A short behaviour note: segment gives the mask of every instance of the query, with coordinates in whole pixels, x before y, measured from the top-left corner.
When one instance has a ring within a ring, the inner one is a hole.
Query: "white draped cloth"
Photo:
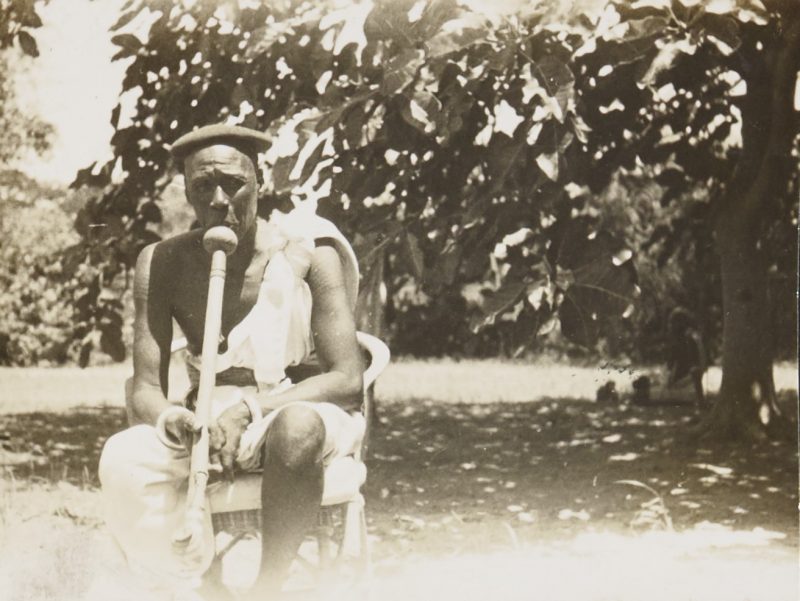
[[[310,324],[312,299],[306,279],[316,241],[323,238],[332,241],[341,259],[348,298],[354,309],[357,294],[358,268],[354,253],[346,239],[332,223],[302,209],[286,214],[275,212],[265,224],[268,258],[256,304],[246,317],[232,329],[227,340],[227,350],[216,358],[218,373],[235,367],[253,370],[256,387],[219,386],[215,389],[213,413],[217,415],[247,394],[258,392],[277,393],[292,385],[286,374],[286,367],[306,362],[312,357],[314,348]],[[196,581],[213,559],[214,541],[210,515],[206,515],[205,544],[193,555],[177,554],[171,546],[171,538],[183,515],[190,461],[186,450],[164,446],[151,425],[137,425],[114,435],[107,441],[100,459],[99,471],[109,530],[135,573],[158,586],[172,587]],[[352,454],[364,434],[364,420],[360,414],[350,415],[335,405],[310,401],[308,405],[316,409],[326,426],[324,458],[327,465],[335,459]],[[266,432],[277,411],[273,411],[248,427],[238,449],[237,463],[245,469],[257,469]],[[199,358],[189,358],[187,362],[199,364]]]
[[[267,242],[266,251],[268,259],[256,304],[245,318],[231,330],[228,336],[228,351],[217,356],[217,371],[222,372],[231,367],[247,367],[253,369],[259,390],[271,390],[285,383],[285,367],[299,364],[307,360],[313,351],[313,340],[310,329],[311,293],[306,278],[317,239],[325,238],[332,241],[343,262],[345,283],[351,309],[355,309],[359,276],[356,258],[350,245],[338,229],[331,222],[301,208],[286,214],[275,212],[265,225]],[[199,369],[199,357],[194,357],[194,363]]]

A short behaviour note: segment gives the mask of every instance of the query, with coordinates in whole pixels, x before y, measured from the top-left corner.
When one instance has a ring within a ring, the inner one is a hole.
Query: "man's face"
[[[219,225],[225,225],[231,228],[240,240],[255,227],[257,207],[257,179],[253,163],[247,155],[233,147],[222,144],[217,144],[201,148],[188,155],[184,162],[184,169],[187,199],[193,208],[199,222],[204,229]]]

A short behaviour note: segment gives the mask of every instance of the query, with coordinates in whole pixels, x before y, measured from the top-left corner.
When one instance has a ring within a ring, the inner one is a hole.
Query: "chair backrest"
[[[369,362],[363,376],[364,384],[364,388],[367,389],[373,385],[379,376],[385,369],[388,365],[391,356],[390,351],[386,344],[375,336],[362,332],[357,332],[356,335],[358,342],[361,347],[369,356]]]

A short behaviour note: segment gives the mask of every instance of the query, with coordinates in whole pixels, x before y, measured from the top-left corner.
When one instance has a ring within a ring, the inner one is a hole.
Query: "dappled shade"
[[[552,399],[535,402],[492,404],[435,403],[422,400],[385,403],[371,443],[366,492],[371,535],[376,539],[377,557],[392,558],[412,552],[461,553],[513,546],[513,542],[561,539],[583,532],[609,530],[623,532],[667,529],[669,520],[678,532],[707,522],[739,530],[765,529],[785,534],[784,543],[796,545],[797,456],[794,442],[773,442],[750,448],[697,446],[689,437],[700,416],[692,406],[631,407]],[[62,414],[35,413],[0,417],[0,432],[6,433],[5,449],[23,460],[3,468],[22,486],[31,481],[57,482],[65,480],[79,486],[96,487],[96,463],[105,438],[126,425],[123,409],[80,409]],[[796,402],[793,392],[786,402]]]

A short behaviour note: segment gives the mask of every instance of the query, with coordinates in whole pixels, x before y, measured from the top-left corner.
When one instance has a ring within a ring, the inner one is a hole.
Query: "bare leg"
[[[264,462],[262,488],[262,558],[260,574],[254,589],[259,595],[276,594],[280,589],[287,575],[288,569],[306,533],[314,526],[321,503],[324,482],[322,457],[325,437],[325,427],[320,417],[313,409],[303,406],[288,406],[281,411],[269,428],[264,447]]]

